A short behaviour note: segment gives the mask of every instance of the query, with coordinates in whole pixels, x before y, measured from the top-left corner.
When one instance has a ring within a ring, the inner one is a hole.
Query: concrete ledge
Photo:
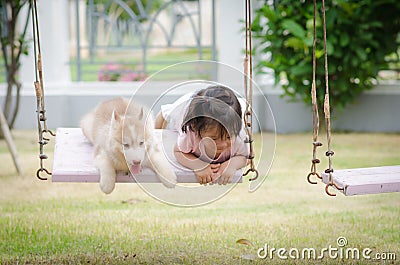
[[[374,89],[365,92],[352,104],[348,106],[342,111],[334,111],[331,113],[332,125],[333,130],[364,132],[400,132],[400,82],[395,82],[376,86]],[[302,102],[291,102],[282,97],[283,92],[280,88],[274,89],[270,86],[263,86],[264,93],[271,107],[275,118],[277,131],[279,133],[289,133],[306,131],[310,131],[312,127],[312,113],[311,106],[307,106]]]
[[[332,114],[333,120],[333,128],[339,130],[365,132],[400,132],[400,84],[393,84],[381,85],[370,91],[364,93],[351,105],[350,105],[343,110]]]

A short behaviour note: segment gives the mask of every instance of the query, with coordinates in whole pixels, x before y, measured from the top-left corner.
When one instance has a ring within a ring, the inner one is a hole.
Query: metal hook
[[[51,176],[53,174],[50,172],[45,168],[41,168],[37,170],[36,175],[38,179],[43,180],[47,180],[47,178],[43,177],[40,176],[40,173],[44,171],[46,174]]]
[[[250,168],[242,175],[245,176],[247,175],[251,172],[255,172],[255,176],[254,177],[249,179],[249,181],[253,181],[257,179],[259,174],[257,169]]]
[[[328,183],[325,188],[325,192],[330,196],[336,196],[336,194],[329,192],[329,187],[333,186],[338,190],[344,191],[343,190],[345,189],[340,187],[337,184],[332,182],[333,183]]]
[[[317,172],[316,168],[316,164],[320,163],[320,160],[318,159],[313,159],[312,162],[312,164],[310,172],[307,177],[307,181],[311,184],[316,184],[318,183],[313,181],[309,178],[313,175],[316,175],[318,179],[322,180],[322,178],[318,172]]]
[[[47,129],[42,131],[44,132],[42,133],[48,133],[54,137],[57,136],[55,135],[57,134],[52,131]]]
[[[311,181],[310,177],[313,175],[315,175],[318,177],[316,178],[322,179],[322,178],[319,173],[315,172],[310,172],[307,177],[307,181],[311,184],[317,184],[317,182]]]

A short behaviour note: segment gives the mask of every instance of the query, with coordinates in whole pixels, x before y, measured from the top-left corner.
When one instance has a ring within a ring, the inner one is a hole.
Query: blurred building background
[[[179,89],[166,93],[167,88],[184,81],[202,79],[227,84],[243,96],[243,53],[245,40],[243,28],[244,10],[244,1],[220,0],[144,0],[138,5],[136,0],[129,1],[85,0],[38,0],[40,31],[43,57],[48,123],[50,127],[74,127],[79,126],[80,117],[101,100],[115,96],[124,96],[129,97],[136,93],[136,99],[152,107],[161,94],[165,95],[159,103],[171,102],[180,96]],[[398,82],[387,82],[362,95],[358,101],[333,118],[334,129],[344,130],[400,132],[400,86]],[[290,102],[281,97],[283,93],[279,86],[274,86],[272,77],[257,74],[254,79],[256,83],[253,107],[257,120],[256,130],[276,130],[279,134],[311,130],[311,108],[300,102]],[[23,58],[20,76],[23,85],[20,111],[15,128],[20,129],[31,129],[36,127],[36,101],[33,88],[34,70],[32,46],[29,55]],[[173,65],[186,61],[217,61],[217,64],[207,63],[191,63],[154,74]],[[142,85],[149,76],[153,85]],[[5,86],[0,85],[0,95],[4,97]],[[260,5],[264,1],[253,1],[253,5]],[[157,112],[160,106],[156,105],[153,111]]]

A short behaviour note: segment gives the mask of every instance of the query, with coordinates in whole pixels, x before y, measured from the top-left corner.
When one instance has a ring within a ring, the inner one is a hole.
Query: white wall
[[[243,72],[243,63],[244,57],[243,50],[245,46],[245,39],[243,31],[242,33],[243,23],[239,20],[244,20],[245,10],[244,1],[220,0],[216,0],[216,10],[217,14],[216,16],[217,34],[218,60],[222,63],[226,64]],[[218,81],[222,83],[226,80],[228,80],[232,83],[243,84],[243,76],[239,75],[230,75],[231,71],[226,72],[224,67],[223,69],[218,69]]]
[[[60,84],[47,84],[46,105],[49,128],[66,127],[77,127],[82,116],[101,101],[113,97],[120,96],[131,97],[138,87],[140,83],[122,82],[117,83],[109,82],[96,82],[92,83],[75,83],[60,87]],[[389,85],[381,85],[370,91],[365,92],[352,104],[342,111],[332,113],[332,130],[340,130],[364,132],[400,132],[400,83]],[[290,102],[282,98],[283,90],[272,86],[263,86],[263,93],[256,93],[253,98],[253,107],[260,124],[254,126],[257,130],[259,126],[263,130],[273,131],[276,123],[276,133],[291,133],[311,131],[312,126],[311,121],[312,117],[311,108],[302,102]],[[21,108],[15,125],[15,129],[36,129],[36,100],[33,88],[30,86],[23,89],[21,97]],[[165,89],[172,85],[161,81],[149,90],[136,95],[134,99],[150,107]],[[162,104],[176,100],[180,95],[176,93],[168,93],[168,95],[162,98],[163,102],[156,103]],[[4,101],[5,93],[5,85],[0,85],[0,101]],[[152,110],[156,113],[159,109],[158,105]],[[270,105],[273,117],[269,109]]]

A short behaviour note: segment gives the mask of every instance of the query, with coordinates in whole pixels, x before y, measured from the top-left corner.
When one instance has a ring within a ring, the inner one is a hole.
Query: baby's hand
[[[202,169],[194,171],[195,174],[200,184],[205,184],[210,183],[217,179],[217,173],[220,167],[220,164],[210,164],[208,165]]]
[[[219,176],[214,182],[219,184],[220,185],[225,185],[231,182],[231,180],[236,171],[234,167],[230,166],[229,165],[230,160],[223,162],[219,168],[217,173],[215,173]]]

